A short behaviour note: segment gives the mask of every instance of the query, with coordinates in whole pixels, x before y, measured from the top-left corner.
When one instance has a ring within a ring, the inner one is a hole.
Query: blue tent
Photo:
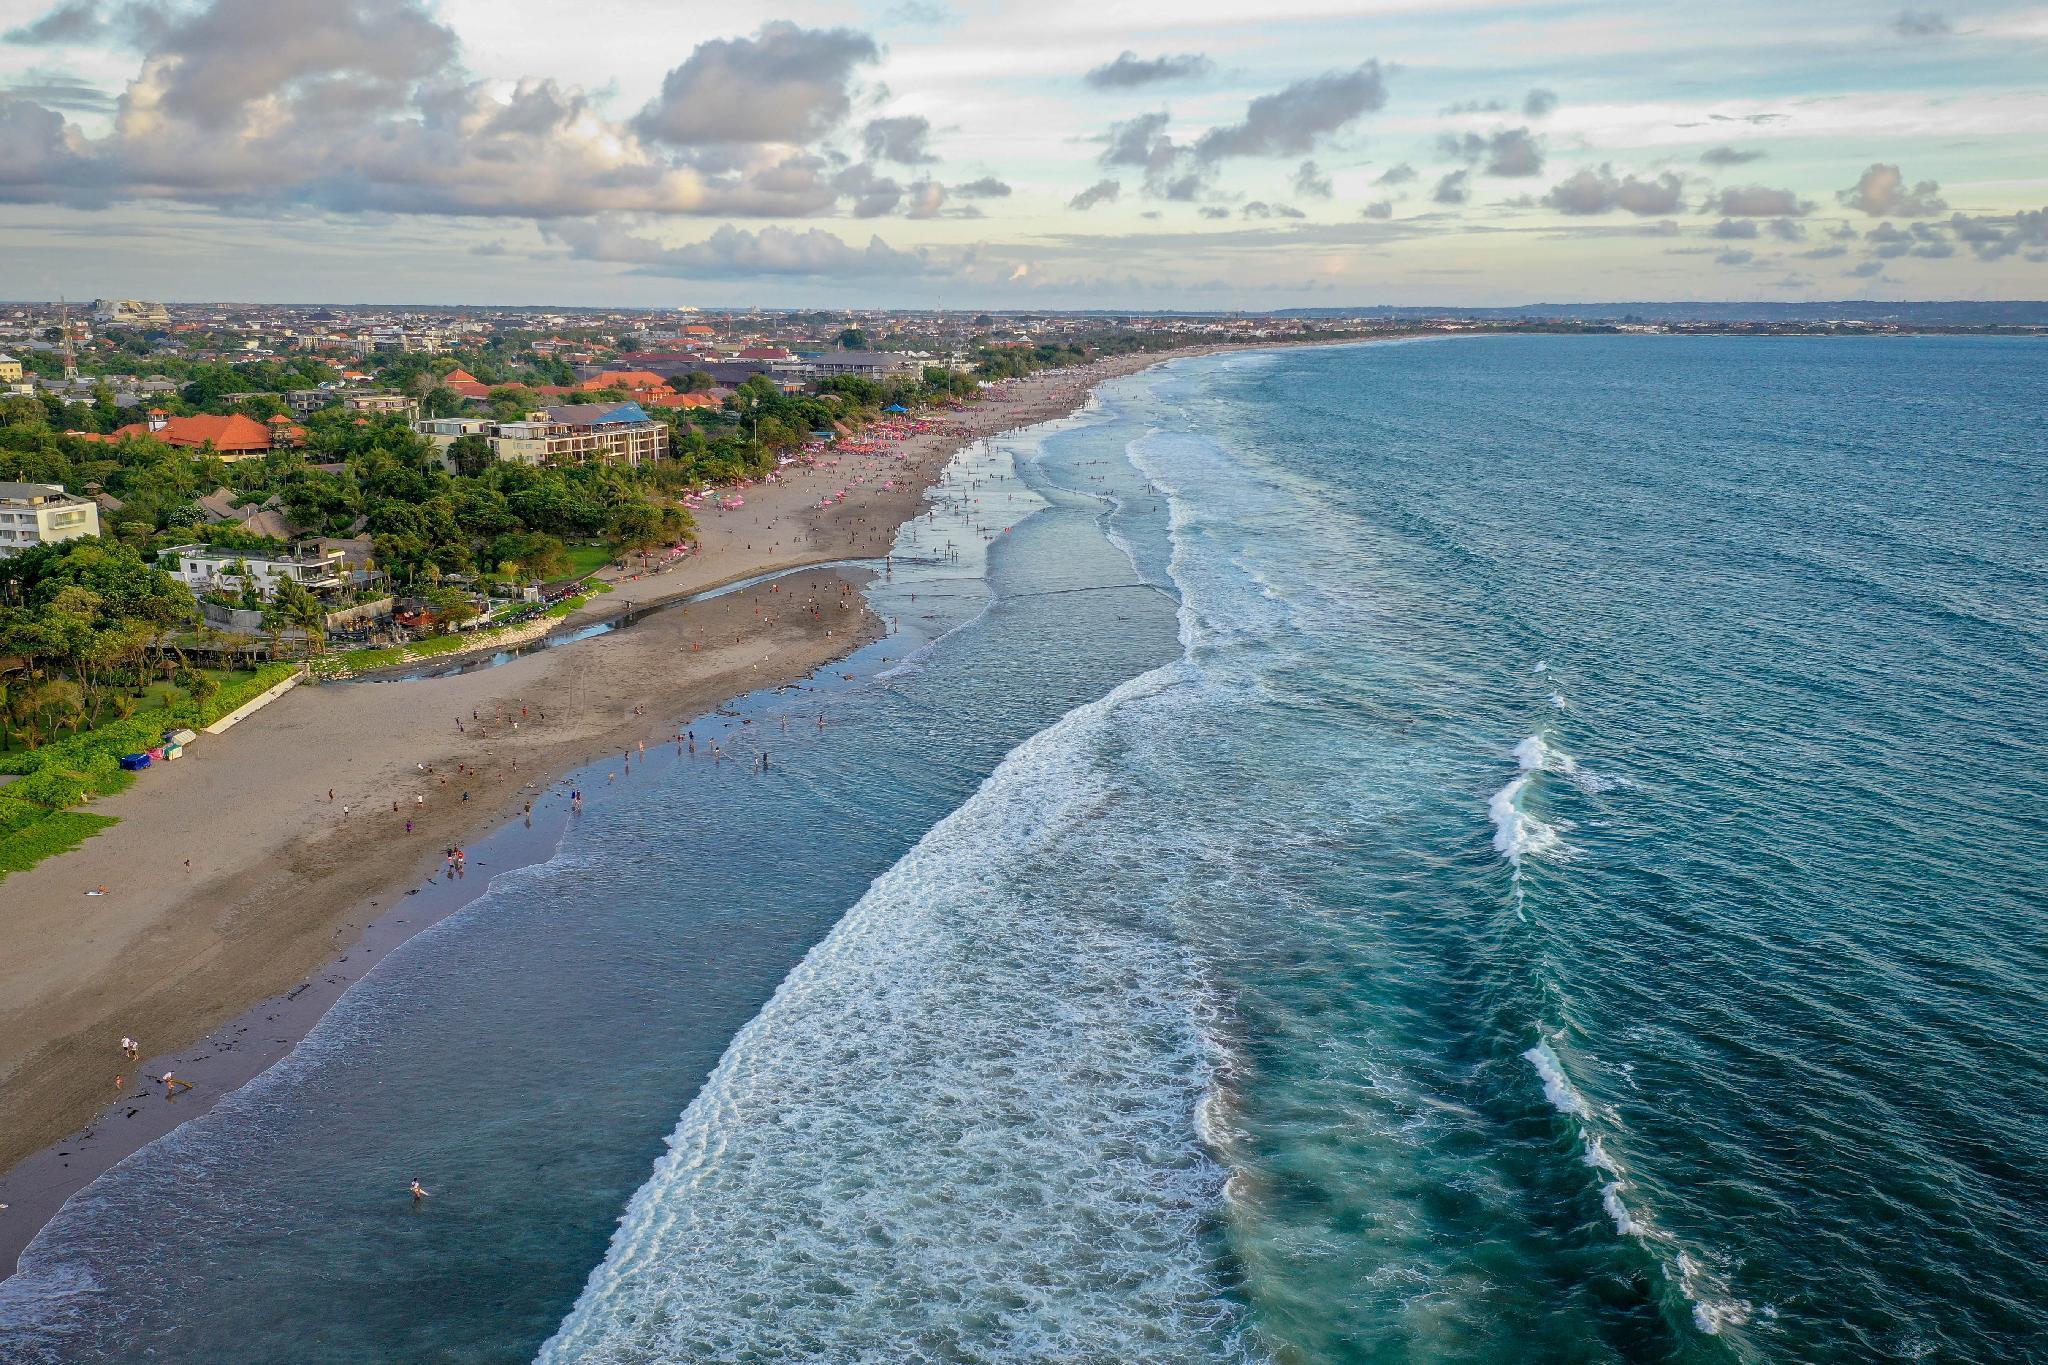
[[[900,404],[891,404],[882,411],[893,413],[904,413],[909,410]]]

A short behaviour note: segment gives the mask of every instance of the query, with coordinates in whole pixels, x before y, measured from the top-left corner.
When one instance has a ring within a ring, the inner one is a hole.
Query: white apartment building
[[[477,418],[435,419],[414,423],[415,430],[428,437],[447,463],[447,448],[464,435],[485,437],[498,460],[533,465],[594,464],[637,466],[663,458],[668,454],[669,429],[663,422],[650,418],[636,402],[564,405],[529,414],[525,419],[503,422]]]
[[[295,551],[288,555],[250,553],[196,543],[160,550],[156,566],[185,584],[197,596],[212,591],[239,593],[252,584],[263,598],[273,597],[279,580],[290,577],[315,593],[342,588],[349,582],[344,553],[340,548],[323,551]]]
[[[89,499],[70,494],[60,485],[0,481],[0,558],[12,555],[37,545],[100,535],[99,508]]]

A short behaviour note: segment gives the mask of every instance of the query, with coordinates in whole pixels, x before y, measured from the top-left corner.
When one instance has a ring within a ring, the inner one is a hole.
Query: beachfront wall
[[[203,616],[208,624],[220,629],[245,634],[259,634],[264,628],[264,615],[262,611],[243,608],[230,608],[211,601],[201,600],[200,605]]]
[[[391,596],[373,601],[362,603],[327,613],[324,619],[325,627],[330,630],[346,629],[363,625],[371,622],[390,618],[394,612],[394,600]]]
[[[210,735],[219,735],[278,698],[299,684],[306,675],[302,669],[206,727],[204,732]]]

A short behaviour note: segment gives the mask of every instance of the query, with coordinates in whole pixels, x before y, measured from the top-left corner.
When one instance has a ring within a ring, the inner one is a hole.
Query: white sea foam
[[[1494,793],[1488,804],[1489,815],[1495,830],[1493,846],[1518,872],[1526,858],[1559,849],[1562,842],[1558,829],[1523,809],[1521,799],[1530,781],[1530,775],[1525,772]]]
[[[1237,1314],[1199,1237],[1221,1194],[1226,1173],[1205,1154],[1192,1114],[1217,1144],[1229,1138],[1209,1091],[1214,1049],[1201,1030],[1202,985],[1173,941],[1132,923],[1131,864],[1145,853],[1118,821],[1092,757],[1121,705],[1166,686],[1172,668],[1129,683],[1020,745],[974,795],[879,879],[740,1034],[679,1123],[653,1176],[632,1200],[609,1255],[540,1359],[551,1362],[713,1358],[951,1360],[1108,1358],[1165,1361],[1235,1359]]]
[[[1560,748],[1539,733],[1528,736],[1516,745],[1513,752],[1524,774],[1548,773],[1563,777],[1582,790],[1591,793],[1600,793],[1617,787],[1632,785],[1626,779],[1594,772],[1586,768],[1573,756]]]
[[[1583,1118],[1588,1111],[1585,1103],[1566,1075],[1559,1060],[1547,1042],[1540,1041],[1522,1055],[1533,1066],[1542,1082],[1546,1099],[1560,1112]]]
[[[1626,1165],[1610,1151],[1607,1137],[1595,1126],[1602,1121],[1611,1126],[1618,1120],[1611,1110],[1597,1109],[1573,1083],[1546,1039],[1521,1054],[1538,1074],[1547,1102],[1575,1124],[1585,1148],[1580,1160],[1606,1177],[1600,1185],[1600,1202],[1618,1235],[1635,1241],[1656,1258],[1692,1308],[1692,1317],[1699,1330],[1711,1336],[1751,1320],[1752,1307],[1730,1291],[1722,1278],[1709,1272],[1694,1253],[1681,1245],[1675,1235],[1656,1224]]]

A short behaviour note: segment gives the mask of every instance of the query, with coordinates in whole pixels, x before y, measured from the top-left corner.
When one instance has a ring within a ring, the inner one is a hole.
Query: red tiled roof
[[[708,393],[678,393],[664,389],[659,390],[634,391],[632,397],[644,407],[654,407],[678,409],[713,408],[720,406],[719,400]]]
[[[586,392],[616,387],[629,389],[665,387],[665,380],[663,376],[648,370],[622,370],[618,371],[605,371],[584,380],[580,386]]]
[[[272,448],[272,434],[265,425],[240,414],[218,415],[203,414],[187,417],[166,417],[161,430],[152,432],[147,423],[128,424],[114,432],[116,438],[132,436],[153,436],[175,447],[196,448],[210,444],[217,451],[223,453],[267,452]],[[153,415],[161,415],[161,410],[153,410]]]

